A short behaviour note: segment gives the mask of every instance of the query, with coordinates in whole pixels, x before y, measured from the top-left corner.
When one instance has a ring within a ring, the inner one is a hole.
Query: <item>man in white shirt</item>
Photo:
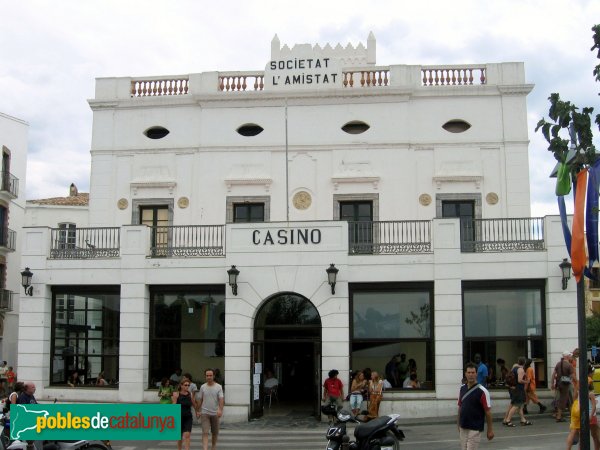
[[[264,386],[265,393],[267,393],[274,387],[278,386],[279,383],[277,378],[275,378],[272,371],[268,369],[267,369],[265,373],[265,377]]]

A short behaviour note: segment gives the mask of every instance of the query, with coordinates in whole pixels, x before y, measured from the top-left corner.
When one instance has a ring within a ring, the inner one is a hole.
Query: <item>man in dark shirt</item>
[[[493,425],[491,411],[491,401],[489,392],[486,388],[477,383],[477,366],[472,363],[467,363],[465,370],[465,376],[467,383],[461,387],[458,402],[458,425],[461,443],[461,449],[466,450],[477,450],[481,437],[481,433],[484,429],[484,422],[487,422],[487,437],[489,441],[494,438]]]
[[[17,399],[17,404],[37,404],[37,400],[35,399],[34,394],[36,390],[35,384],[32,382],[25,382],[23,390],[19,395]]]

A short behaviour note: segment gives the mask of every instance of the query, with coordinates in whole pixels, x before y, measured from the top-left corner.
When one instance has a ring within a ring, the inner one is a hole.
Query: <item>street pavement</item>
[[[217,450],[261,450],[278,449],[301,450],[324,450],[326,443],[325,434],[328,426],[326,422],[317,422],[311,417],[299,417],[292,415],[288,417],[267,417],[241,424],[229,424],[224,420],[218,442]],[[495,438],[490,442],[484,436],[479,449],[486,450],[498,449],[511,450],[544,450],[565,449],[565,443],[569,428],[569,423],[558,423],[548,414],[532,414],[527,417],[533,424],[529,426],[517,426],[513,428],[503,427],[501,415],[494,418]],[[400,419],[399,423],[406,436],[401,448],[421,450],[460,449],[455,417],[406,420]],[[177,441],[114,441],[113,450],[156,450],[177,449]],[[202,449],[201,436],[201,427],[194,423],[190,448],[197,450]],[[349,436],[353,436],[354,424],[349,426]]]

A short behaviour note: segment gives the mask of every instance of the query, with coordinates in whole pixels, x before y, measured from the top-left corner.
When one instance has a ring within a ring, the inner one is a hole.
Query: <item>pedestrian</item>
[[[19,404],[36,404],[38,403],[34,396],[36,389],[36,385],[32,382],[28,381],[23,384],[23,389],[18,396],[16,403]]]
[[[460,391],[458,401],[458,417],[457,419],[462,450],[477,450],[481,437],[481,433],[484,429],[484,424],[487,423],[487,439],[490,440],[494,439],[493,422],[491,412],[491,400],[489,392],[484,386],[477,382],[477,366],[473,363],[467,363],[465,367],[465,372],[466,384],[462,385]]]
[[[488,371],[486,364],[482,361],[481,356],[478,352],[474,356],[473,360],[477,367],[477,381],[481,386],[487,387]]]
[[[580,438],[580,406],[578,396],[578,391],[575,391],[573,404],[571,408],[571,412],[570,431],[567,437],[566,446],[567,450],[571,449],[573,445],[577,444]],[[590,383],[589,390],[589,398],[588,407],[590,431],[595,450],[600,450],[600,430],[598,424],[598,419],[596,413],[596,399],[593,390],[593,383]]]
[[[324,389],[323,394],[323,401],[329,401],[329,403],[335,403],[338,410],[342,408],[343,404],[344,393],[343,384],[338,378],[339,371],[335,369],[329,371],[328,376],[323,385]]]
[[[162,377],[161,384],[158,391],[159,403],[164,404],[172,404],[172,398],[174,390],[170,383],[170,379],[166,377]]]
[[[397,355],[394,355],[386,365],[385,368],[385,376],[389,383],[394,387],[399,386],[398,374],[397,369],[398,360]]]
[[[503,425],[510,427],[515,427],[511,419],[515,412],[518,412],[520,417],[520,425],[525,426],[532,425],[532,423],[525,418],[523,409],[526,401],[525,389],[527,382],[526,374],[524,369],[524,365],[526,361],[526,357],[519,357],[516,365],[512,370],[516,380],[516,384],[513,390],[511,398],[511,407],[503,423]]]
[[[363,392],[367,385],[367,380],[365,380],[364,374],[362,371],[358,371],[353,379],[351,384],[350,405],[353,415],[356,416],[360,412],[360,408],[362,404],[363,400]]]
[[[369,394],[368,417],[369,419],[373,419],[378,417],[379,411],[379,406],[383,396],[383,382],[380,378],[378,372],[374,371],[371,374],[371,379],[369,383]]]
[[[500,383],[504,383],[506,376],[507,375],[509,371],[507,367],[506,368],[506,363],[504,359],[500,358],[498,358],[496,362],[500,368],[499,372],[500,376],[498,380]]]
[[[2,361],[2,364],[0,364],[0,395],[3,396],[5,395],[7,388],[7,376],[6,374],[8,370],[7,361]]]
[[[407,355],[403,352],[400,356],[400,360],[397,364],[397,371],[398,386],[400,386],[403,382],[409,375],[409,364],[407,360]],[[370,380],[370,377],[366,378]],[[364,375],[367,377],[367,374]]]
[[[190,383],[189,391],[195,398],[198,391],[198,387],[197,387],[196,383],[193,382],[192,375],[188,372],[187,372],[183,374],[182,379],[187,379]]]
[[[561,360],[556,365],[553,372],[551,384],[552,388],[557,392],[556,399],[556,422],[565,422],[565,420],[562,416],[564,409],[568,407],[570,389],[575,376],[573,367],[570,361],[572,354],[568,351],[563,352]]]
[[[211,450],[216,450],[219,431],[220,419],[223,415],[224,401],[224,396],[222,386],[214,381],[214,369],[206,369],[205,374],[206,382],[200,387],[199,394],[199,399],[197,407],[202,425],[202,432],[203,450],[208,450],[208,442],[209,428],[212,436],[212,443]]]
[[[541,414],[546,411],[547,407],[540,402],[537,395],[536,390],[536,385],[534,369],[532,366],[532,359],[527,359],[524,368],[526,372],[526,376],[528,383],[526,386],[526,403],[524,409],[524,414],[528,414],[527,406],[530,401],[535,404],[539,405],[539,413]]]
[[[182,450],[182,446],[187,450],[189,450],[190,446],[191,433],[193,422],[193,418],[192,407],[197,412],[197,404],[193,395],[189,392],[190,381],[186,379],[181,381],[178,387],[178,390],[172,394],[172,403],[181,405],[181,438],[178,442],[178,450]]]
[[[9,366],[7,371],[6,374],[8,387],[8,391],[12,391],[14,387],[14,385],[16,378],[16,374],[13,370],[13,366]]]

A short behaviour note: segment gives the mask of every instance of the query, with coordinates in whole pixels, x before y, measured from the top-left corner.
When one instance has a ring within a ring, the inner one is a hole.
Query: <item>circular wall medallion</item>
[[[180,197],[177,202],[179,207],[183,209],[187,208],[189,205],[189,199],[186,197]]]
[[[427,206],[432,203],[432,199],[430,195],[425,193],[426,194],[421,194],[419,197],[419,201],[421,205],[426,206]]]
[[[294,195],[293,199],[293,203],[296,209],[303,210],[307,209],[311,206],[312,200],[311,196],[308,192],[304,191],[299,191]]]
[[[128,206],[128,200],[124,198],[120,198],[122,199],[119,199],[117,205],[120,210],[123,210],[127,208]]]
[[[496,193],[492,192],[491,192],[486,195],[486,200],[488,204],[493,205],[497,204],[498,202],[498,196]]]

